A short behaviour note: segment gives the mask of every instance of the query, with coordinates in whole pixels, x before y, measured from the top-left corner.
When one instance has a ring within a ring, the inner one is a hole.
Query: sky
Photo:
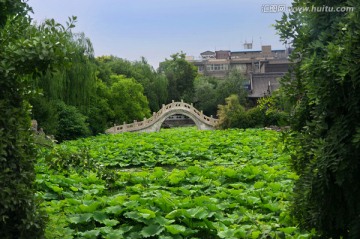
[[[29,0],[28,4],[33,8],[34,14],[31,15],[34,21],[41,22],[48,18],[52,18],[64,25],[70,16],[77,16],[76,28],[72,32],[83,32],[92,42],[96,56],[113,55],[132,61],[139,60],[143,56],[156,69],[160,62],[170,58],[172,54],[183,51],[188,56],[200,57],[200,52],[220,50],[242,51],[244,42],[253,42],[253,50],[260,50],[262,45],[272,45],[272,49],[284,49],[285,47],[280,41],[275,29],[272,25],[277,20],[281,18],[282,13],[262,13],[262,6],[270,4],[285,4],[290,7],[291,0],[168,0],[37,0]]]

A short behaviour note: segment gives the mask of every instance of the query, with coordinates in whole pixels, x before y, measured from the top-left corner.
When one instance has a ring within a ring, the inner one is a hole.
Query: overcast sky
[[[31,16],[37,21],[40,22],[47,18],[53,18],[64,25],[69,16],[77,16],[78,20],[74,32],[84,32],[86,36],[90,38],[94,46],[96,56],[107,55],[113,55],[133,61],[139,60],[142,55],[157,69],[159,62],[171,57],[171,54],[182,51],[188,55],[196,57],[206,50],[224,50],[239,51],[244,50],[243,46],[244,42],[254,42],[253,50],[259,50],[262,45],[272,45],[272,49],[284,49],[275,30],[271,25],[275,23],[275,19],[280,19],[282,13],[262,13],[262,5],[274,3],[290,6],[291,0],[270,1],[262,0],[100,0],[29,0],[28,4],[33,8],[35,14]]]

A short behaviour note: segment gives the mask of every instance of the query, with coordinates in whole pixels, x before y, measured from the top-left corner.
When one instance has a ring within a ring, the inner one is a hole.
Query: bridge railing
[[[218,120],[212,117],[207,117],[209,116],[204,115],[202,111],[198,111],[192,104],[188,104],[183,101],[179,102],[171,101],[173,102],[167,105],[163,104],[161,109],[157,112],[153,112],[153,116],[148,119],[146,118],[142,121],[136,121],[135,119],[133,123],[126,123],[125,121],[123,125],[115,125],[107,130],[106,129],[106,133],[115,134],[113,133],[127,132],[136,131],[147,128],[157,122],[157,120],[167,113],[173,110],[185,110],[205,124],[215,127],[218,122]]]

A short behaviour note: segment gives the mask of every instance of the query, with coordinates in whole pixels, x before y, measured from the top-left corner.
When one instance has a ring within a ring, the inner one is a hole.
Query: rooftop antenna
[[[252,49],[253,47],[253,38],[252,41],[248,43],[245,39],[245,43],[243,45],[245,50],[246,49]]]

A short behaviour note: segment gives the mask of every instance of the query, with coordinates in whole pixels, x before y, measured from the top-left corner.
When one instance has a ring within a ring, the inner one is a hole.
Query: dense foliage
[[[218,105],[225,103],[226,98],[233,94],[237,95],[240,102],[243,106],[248,105],[247,98],[248,91],[245,87],[246,81],[244,75],[240,72],[236,70],[232,70],[226,77],[222,78],[217,78],[205,76],[201,76],[196,78],[194,84],[194,96],[192,101],[194,102],[194,106],[200,110],[202,110],[207,115],[216,115],[217,113]]]
[[[219,119],[218,127],[222,129],[231,128],[254,128],[268,126],[287,126],[289,122],[289,116],[287,112],[283,110],[283,105],[280,101],[279,92],[275,92],[271,97],[266,97],[258,100],[257,106],[249,109],[246,109],[240,102],[238,95],[231,95],[225,99],[225,105],[219,105],[217,115]]]
[[[86,117],[80,113],[76,107],[68,105],[62,102],[58,102],[55,106],[57,113],[57,126],[58,130],[56,134],[56,139],[60,142],[64,140],[69,140],[78,138],[83,137],[90,136],[90,131],[86,122]]]
[[[147,98],[143,94],[144,90],[142,85],[134,80],[135,79],[130,79],[119,76],[113,76],[112,79],[113,82],[110,88],[110,96],[109,101],[114,113],[114,117],[113,122],[117,124],[121,124],[124,122],[131,122],[134,120],[142,120],[146,117],[150,117],[150,111],[148,106],[148,102]]]
[[[83,34],[71,34],[67,40],[67,44],[73,53],[73,59],[55,72],[49,72],[36,79],[35,86],[41,93],[31,99],[31,103],[33,107],[32,114],[33,119],[37,120],[39,125],[47,134],[54,135],[58,141],[67,140],[85,136],[91,134],[103,133],[108,128],[115,123],[131,122],[134,120],[141,120],[145,117],[149,117],[149,104],[148,99],[145,95],[144,86],[148,92],[152,90],[149,84],[155,84],[157,91],[161,91],[161,85],[156,82],[149,82],[145,79],[152,77],[155,73],[150,70],[149,65],[145,62],[134,64],[115,57],[106,57],[94,58],[91,43]],[[72,114],[64,114],[59,106],[63,105],[69,109],[76,108],[71,111],[78,115],[72,118]],[[136,67],[141,68],[144,74],[137,74]],[[63,127],[62,122],[66,122],[69,127]],[[166,83],[162,88],[166,90]],[[154,107],[158,109],[158,103]],[[124,70],[129,70],[132,74]],[[159,81],[163,80],[161,76]],[[73,130],[78,127],[77,131]],[[148,72],[149,75],[145,77]]]
[[[185,59],[185,54],[181,52],[171,55],[171,59],[167,59],[163,62],[160,63],[159,70],[158,68],[159,73],[164,74],[168,81],[168,94],[167,103],[171,102],[172,100],[179,101],[183,99],[186,102],[192,102],[192,99],[194,91],[194,81],[197,75],[197,71],[196,67]]]
[[[46,230],[48,238],[203,238],[311,238],[313,233],[300,232],[288,211],[294,179],[298,176],[288,168],[289,156],[281,152],[284,147],[280,140],[280,134],[274,131],[250,130],[199,131],[193,128],[177,128],[156,133],[105,135],[63,143],[50,150],[42,150],[38,163],[36,183],[39,195],[45,200],[43,204],[49,216],[50,221]]]
[[[83,112],[87,112],[90,102],[90,98],[93,93],[96,77],[96,67],[94,61],[94,51],[90,39],[86,38],[84,34],[79,34],[69,33],[65,43],[66,43],[68,51],[72,53],[71,61],[69,61],[65,64],[60,66],[55,72],[52,71],[37,78],[34,82],[36,87],[40,89],[42,95],[47,101],[56,100],[62,100],[65,104],[74,106]]]
[[[142,60],[132,62],[113,56],[103,56],[97,58],[98,74],[99,79],[106,83],[110,83],[112,75],[122,75],[128,78],[132,78],[142,85],[144,89],[144,95],[148,98],[149,106],[151,111],[156,112],[161,108],[162,104],[166,103],[168,93],[167,89],[168,85],[168,81],[166,77],[162,74],[158,74],[147,62],[144,57],[140,59]]]
[[[44,226],[43,215],[38,209],[38,205],[34,196],[34,190],[33,183],[35,178],[34,165],[35,161],[34,146],[30,129],[30,117],[29,113],[30,107],[28,101],[33,92],[31,80],[43,72],[63,64],[67,51],[66,40],[68,36],[67,30],[73,26],[70,22],[67,29],[51,20],[37,27],[31,25],[27,14],[30,9],[24,1],[18,0],[2,0],[0,6],[0,125],[0,237],[5,239],[22,238],[42,238]]]
[[[290,42],[295,47],[291,58],[295,63],[294,71],[285,80],[283,85],[293,107],[292,123],[293,133],[289,139],[289,147],[293,153],[293,165],[300,177],[295,189],[296,196],[293,205],[294,214],[303,228],[316,228],[323,238],[360,238],[360,232],[360,139],[360,126],[359,122],[360,114],[360,66],[359,62],[360,50],[360,2],[353,0],[332,1],[322,0],[311,1],[305,0],[295,0],[292,6],[297,7],[326,6],[331,7],[354,7],[346,12],[294,12],[283,16],[282,20],[278,22],[277,27],[283,40]]]

